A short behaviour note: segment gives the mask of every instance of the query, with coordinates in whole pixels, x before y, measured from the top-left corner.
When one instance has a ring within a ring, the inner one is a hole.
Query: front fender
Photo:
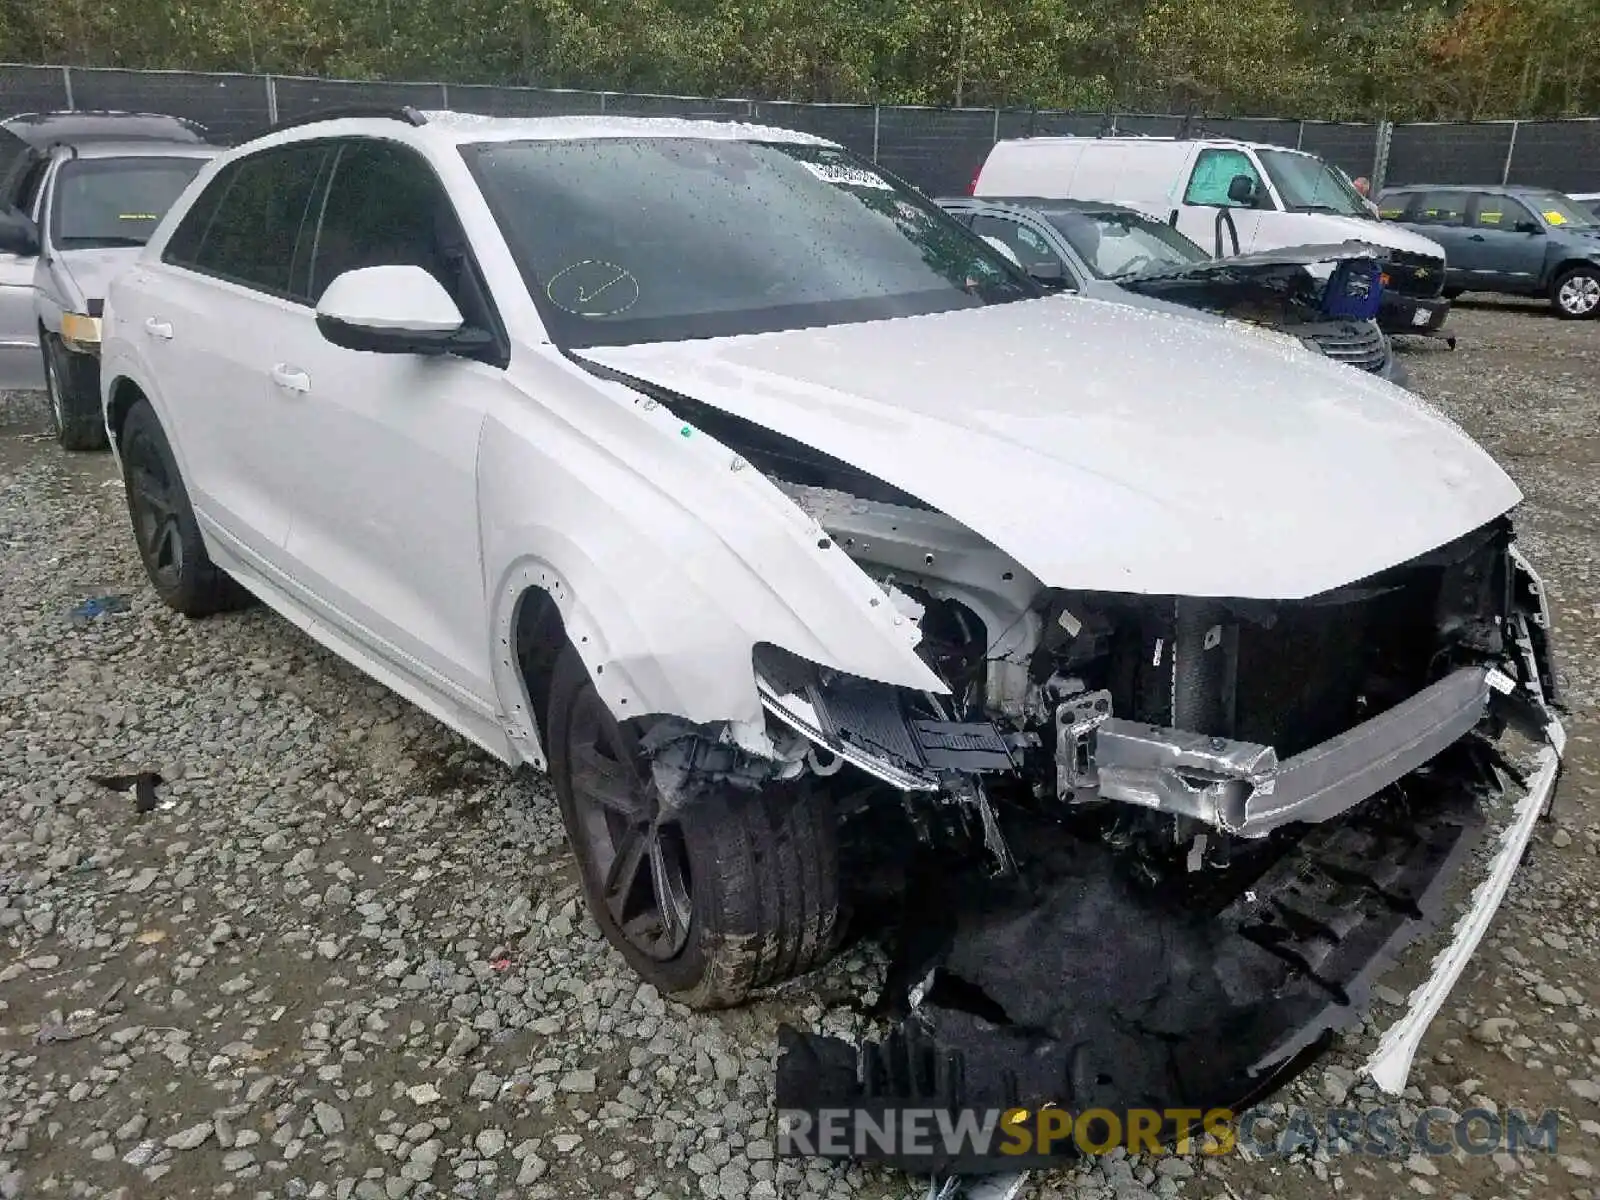
[[[514,649],[518,604],[530,586],[549,592],[604,701],[618,718],[668,713],[696,723],[755,721],[762,713],[751,660],[757,643],[771,643],[807,659],[880,682],[936,692],[947,690],[914,650],[918,632],[816,522],[731,450],[627,387],[546,362],[530,374],[555,376],[529,392],[546,400],[509,405],[488,415],[480,442],[478,472],[480,527],[498,693],[509,722],[521,726],[518,742],[538,746]]]

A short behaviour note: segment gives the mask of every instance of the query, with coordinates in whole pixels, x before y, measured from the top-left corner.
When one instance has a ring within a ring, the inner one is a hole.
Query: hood
[[[1136,290],[1151,282],[1173,280],[1234,280],[1252,277],[1271,278],[1293,268],[1304,268],[1359,259],[1370,259],[1381,263],[1385,255],[1385,248],[1362,242],[1353,241],[1334,245],[1310,245],[1263,251],[1159,268],[1115,279],[1117,284]]]
[[[54,251],[53,258],[59,273],[81,301],[105,300],[110,280],[137,261],[143,246],[124,247],[62,250]]]
[[[1315,216],[1318,234],[1328,234],[1343,240],[1366,242],[1375,246],[1425,255],[1443,260],[1446,256],[1440,244],[1392,222],[1318,212],[1304,215]]]
[[[939,509],[992,543],[1050,587],[1121,592],[1282,599],[1311,596],[1411,559],[1510,510],[1522,494],[1493,460],[1445,417],[1401,389],[1325,359],[1291,341],[1094,299],[1055,297],[926,316],[749,336],[589,349],[579,353],[596,363],[700,401],[850,464]]]

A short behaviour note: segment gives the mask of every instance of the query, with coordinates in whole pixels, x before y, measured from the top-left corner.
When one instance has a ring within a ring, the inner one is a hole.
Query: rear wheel
[[[1600,314],[1600,268],[1584,265],[1580,265],[1565,272],[1557,279],[1552,289],[1552,304],[1559,317],[1570,320],[1591,319]]]
[[[41,343],[47,394],[57,438],[63,448],[72,451],[89,451],[103,449],[108,445],[98,390],[99,364],[97,359],[69,351],[55,334],[41,334]]]
[[[158,418],[147,400],[136,400],[122,426],[120,449],[128,506],[139,552],[152,586],[165,604],[186,616],[197,617],[248,605],[250,594],[210,561],[172,451]]]
[[[838,858],[834,812],[826,793],[806,783],[773,784],[758,793],[715,782],[688,788],[668,801],[657,789],[633,731],[612,717],[576,652],[568,646],[553,671],[548,724],[550,770],[591,913],[605,935],[639,975],[661,991],[699,1009],[740,1004],[755,988],[805,973],[833,952],[838,910]]]

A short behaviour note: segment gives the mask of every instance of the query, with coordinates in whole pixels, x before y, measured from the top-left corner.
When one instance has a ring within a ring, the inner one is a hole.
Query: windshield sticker
[[[1554,210],[1547,210],[1542,213],[1545,220],[1553,226],[1557,226],[1565,224],[1567,219],[1564,214]]]
[[[155,214],[149,213],[124,213],[118,215],[118,220],[123,221],[155,221],[160,218]]]
[[[842,163],[813,162],[801,160],[799,164],[823,181],[837,185],[864,187],[888,191],[893,191],[891,185],[873,173]]]

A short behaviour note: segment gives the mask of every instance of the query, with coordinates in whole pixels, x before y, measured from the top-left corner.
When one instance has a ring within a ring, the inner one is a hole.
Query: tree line
[[[1483,119],[1600,114],[1600,0],[411,0],[0,0],[0,57],[6,61],[511,84],[795,100],[1057,108],[1340,119]]]

